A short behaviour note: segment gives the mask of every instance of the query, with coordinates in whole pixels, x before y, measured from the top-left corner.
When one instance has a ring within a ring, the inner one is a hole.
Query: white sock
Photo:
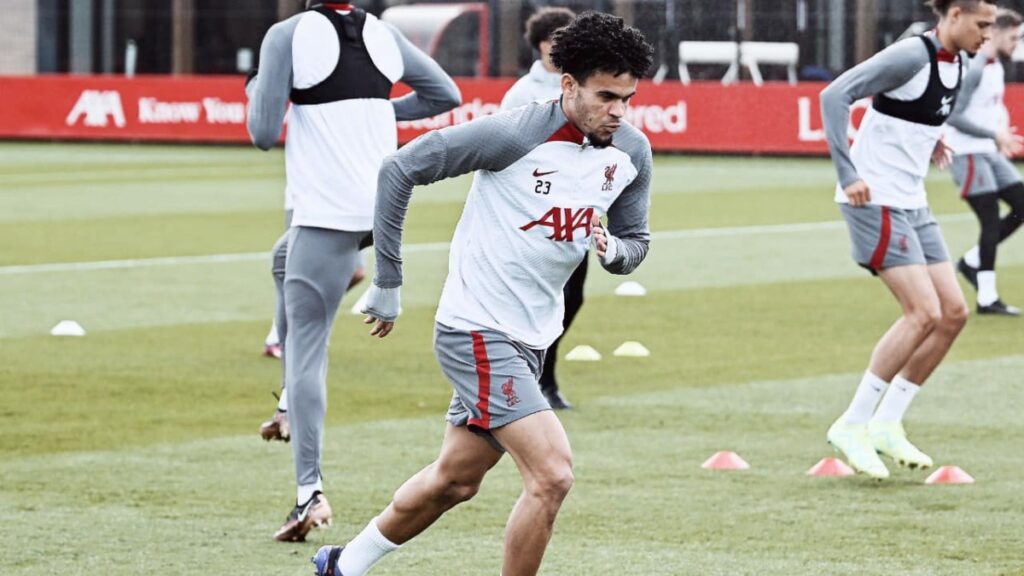
[[[864,375],[847,410],[842,417],[846,424],[863,424],[869,421],[885,391],[889,384],[868,370]]]
[[[977,275],[978,285],[978,290],[977,301],[979,305],[986,306],[990,305],[998,299],[996,287],[996,273],[993,271],[979,271]]]
[[[964,254],[963,258],[966,264],[971,267],[976,269],[980,267],[980,251],[977,245]]]
[[[280,344],[279,334],[277,330],[276,322],[273,322],[268,334],[265,340],[265,345],[270,346]]]
[[[282,412],[287,412],[288,408],[287,393],[287,389],[282,386],[280,393],[277,409]]]
[[[893,380],[872,419],[884,422],[901,422],[903,417],[911,402],[920,389],[919,385],[912,383],[898,374]]]
[[[377,562],[388,554],[401,547],[391,542],[382,534],[377,526],[377,519],[375,518],[368,523],[361,533],[347,543],[338,560],[337,565],[338,571],[345,576],[362,576]]]
[[[304,504],[310,500],[315,492],[323,492],[322,479],[318,478],[314,484],[300,485],[297,488],[297,504]]]

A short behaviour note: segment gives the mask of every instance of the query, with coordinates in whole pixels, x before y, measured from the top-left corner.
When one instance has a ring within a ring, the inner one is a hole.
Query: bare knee
[[[435,470],[433,481],[433,498],[448,507],[450,507],[472,499],[479,491],[483,478],[482,474],[469,473],[451,469],[443,464],[439,463]]]
[[[966,303],[962,302],[946,305],[943,310],[942,321],[944,328],[951,330],[958,331],[963,328],[966,323],[969,316],[969,310]]]
[[[935,304],[927,304],[917,307],[907,313],[906,318],[916,326],[921,331],[926,334],[931,333],[939,324],[943,319],[943,311],[936,302]]]
[[[531,495],[543,501],[554,504],[560,504],[570,491],[574,483],[574,478],[571,462],[565,462],[551,467],[530,479],[527,488]]]

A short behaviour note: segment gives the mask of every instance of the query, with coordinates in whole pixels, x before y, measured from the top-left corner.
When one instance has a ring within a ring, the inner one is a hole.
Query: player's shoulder
[[[885,55],[902,59],[913,60],[922,63],[926,63],[930,61],[930,52],[926,43],[930,43],[934,46],[935,42],[930,36],[924,35],[920,36],[910,36],[896,41],[885,48],[878,54]]]
[[[497,119],[500,119],[502,124],[507,124],[523,134],[531,134],[537,132],[542,132],[548,129],[553,131],[559,127],[559,118],[560,112],[558,99],[540,102],[530,101],[522,105],[499,112],[493,116]]]
[[[296,28],[308,12],[301,12],[286,19],[273,24],[268,30],[265,36],[265,41],[290,41],[294,33]]]

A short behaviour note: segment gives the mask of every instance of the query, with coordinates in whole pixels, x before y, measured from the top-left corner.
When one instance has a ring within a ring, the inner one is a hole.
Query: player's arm
[[[847,132],[852,104],[860,99],[890,91],[906,83],[930,61],[927,48],[919,38],[913,37],[894,44],[841,75],[821,92],[820,100],[823,125],[831,155],[841,186],[846,190],[858,183],[863,184],[851,159]]]
[[[402,58],[404,71],[401,81],[413,88],[412,93],[391,100],[395,110],[396,119],[400,121],[421,119],[445,112],[461,104],[461,93],[452,78],[442,69],[440,65],[415,46],[390,24],[382,23],[390,30],[396,41]]]
[[[965,113],[980,84],[987,61],[987,56],[979,53],[971,60],[963,79],[954,110],[947,120],[948,124],[965,134],[981,138],[996,139],[996,133],[970,120]]]
[[[498,170],[505,168],[523,154],[514,128],[523,112],[515,111],[479,118],[467,123],[424,134],[385,159],[379,171],[373,235],[376,258],[376,271],[364,312],[368,314],[367,323],[377,320],[371,335],[386,336],[397,317],[400,305],[399,290],[403,280],[401,250],[403,227],[414,187],[428,184],[481,169]]]
[[[246,92],[250,100],[248,110],[247,127],[253,144],[263,150],[268,150],[276,144],[280,137],[292,82],[292,57],[291,42],[297,19],[292,18],[271,27],[265,36],[260,49],[258,73],[249,79],[246,85]]]
[[[601,267],[614,274],[630,274],[640,265],[648,253],[650,240],[648,217],[650,205],[650,187],[653,171],[651,149],[645,138],[645,143],[634,160],[639,173],[609,208],[607,231],[599,225],[595,233],[595,244]]]

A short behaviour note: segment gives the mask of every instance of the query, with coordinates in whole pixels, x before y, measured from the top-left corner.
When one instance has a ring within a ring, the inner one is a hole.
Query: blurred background
[[[599,0],[595,2],[506,0],[480,2],[363,0],[353,3],[395,24],[439,60],[453,76],[517,76],[526,70],[533,58],[521,39],[523,23],[530,13],[540,6],[565,6],[578,11],[591,9],[615,13],[641,29],[657,48],[658,79],[677,79],[680,41],[766,42],[795,43],[799,48],[796,72],[801,79],[824,80],[862,60],[899,37],[916,23],[926,26],[935,19],[921,0]],[[301,0],[5,0],[0,29],[0,74],[124,74],[243,74],[255,65],[261,37],[270,25],[303,9]],[[712,65],[687,71],[695,79],[720,77],[724,72]],[[787,79],[787,69],[763,70],[765,79]],[[1022,9],[1024,0],[1001,2],[1004,6]],[[1010,79],[1020,78],[1019,66],[1012,67]],[[749,78],[749,71],[742,67],[740,78]]]

